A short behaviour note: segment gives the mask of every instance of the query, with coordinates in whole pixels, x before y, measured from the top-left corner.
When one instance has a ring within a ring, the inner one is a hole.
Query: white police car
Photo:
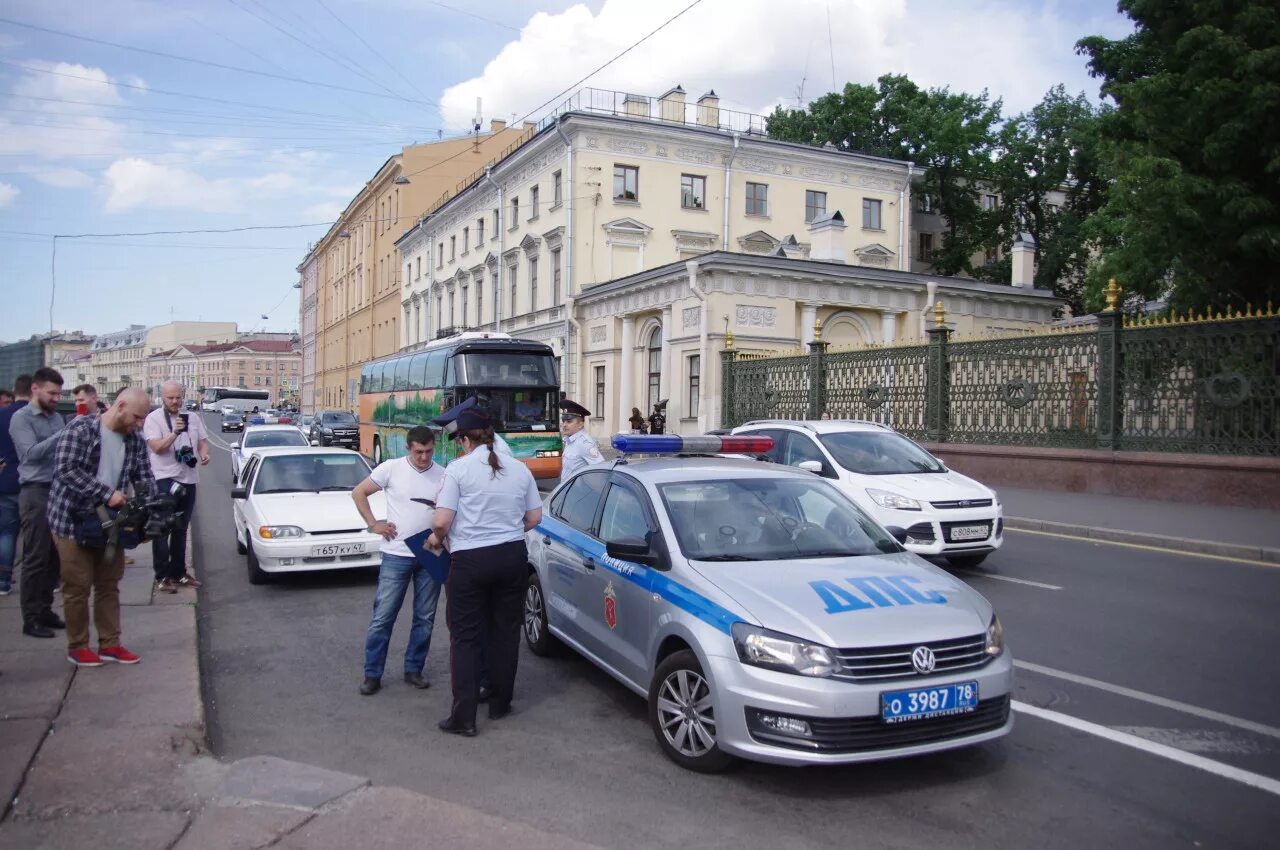
[[[587,468],[561,484],[550,497],[542,522],[527,534],[532,568],[525,600],[524,635],[531,650],[545,656],[563,641],[649,701],[649,720],[660,746],[677,764],[699,771],[719,771],[737,757],[786,764],[832,764],[914,755],[984,742],[1011,731],[1012,658],[1004,646],[1001,626],[986,599],[944,571],[911,554],[829,482],[802,470],[742,459],[689,456],[694,453],[762,453],[773,446],[769,438],[618,435],[612,441],[619,452],[660,455]]]

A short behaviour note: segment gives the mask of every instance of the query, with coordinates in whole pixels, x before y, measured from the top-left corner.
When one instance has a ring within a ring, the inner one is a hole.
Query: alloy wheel
[[[698,672],[687,669],[676,669],[662,682],[657,699],[657,710],[662,732],[669,745],[682,755],[691,758],[703,757],[715,746],[716,724],[712,697],[708,683]]]
[[[537,644],[542,635],[543,601],[540,589],[536,584],[530,584],[526,591],[524,611],[524,628],[526,639],[530,644]]]

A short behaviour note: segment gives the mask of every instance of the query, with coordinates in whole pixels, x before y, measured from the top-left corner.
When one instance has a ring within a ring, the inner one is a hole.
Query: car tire
[[[687,649],[668,655],[658,666],[649,689],[648,712],[651,727],[662,750],[675,763],[687,769],[703,773],[722,772],[734,763],[734,757],[722,751],[715,740],[716,708],[713,701],[692,720],[681,718],[681,710],[687,706],[696,705],[712,699],[710,687],[695,653]]]
[[[950,565],[958,569],[972,569],[977,567],[984,562],[990,553],[982,553],[971,555],[948,555],[947,560]]]
[[[545,599],[537,572],[531,570],[526,589],[523,613],[523,632],[526,644],[533,653],[541,657],[549,657],[557,654],[562,646],[561,642],[549,632],[547,619]]]
[[[247,570],[249,583],[252,585],[262,585],[270,582],[270,575],[261,569],[259,561],[253,548],[251,542],[247,547]]]

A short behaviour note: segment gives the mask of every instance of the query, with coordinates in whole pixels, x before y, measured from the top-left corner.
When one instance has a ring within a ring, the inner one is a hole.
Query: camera
[[[138,494],[127,500],[119,509],[112,524],[118,529],[121,548],[130,549],[146,540],[165,537],[181,525],[180,504],[186,488],[175,481],[168,490],[150,494]]]
[[[175,450],[175,457],[178,462],[184,464],[189,467],[194,468],[198,462],[195,452],[190,446],[181,446]]]

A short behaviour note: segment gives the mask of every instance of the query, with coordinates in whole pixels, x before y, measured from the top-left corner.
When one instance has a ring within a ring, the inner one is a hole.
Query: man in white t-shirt
[[[168,381],[161,386],[162,405],[147,416],[143,426],[143,435],[149,448],[148,457],[160,493],[169,493],[174,483],[183,485],[183,492],[179,499],[180,522],[170,533],[151,542],[157,591],[173,593],[180,587],[195,589],[202,586],[185,563],[188,528],[193,514],[199,477],[198,465],[208,465],[210,458],[207,432],[199,415],[181,412],[186,389],[177,381]]]
[[[429,683],[422,674],[429,648],[439,593],[440,585],[414,556],[404,540],[430,528],[433,516],[432,507],[439,491],[445,472],[431,460],[435,445],[435,434],[428,426],[417,426],[407,431],[407,456],[383,462],[353,490],[353,499],[369,530],[382,536],[382,558],[372,617],[366,637],[364,678],[359,690],[362,695],[373,695],[380,689],[391,635],[410,582],[414,588],[412,625],[404,662],[404,680],[415,688],[428,688]],[[387,517],[384,521],[375,518],[368,497],[379,491],[385,491]]]

